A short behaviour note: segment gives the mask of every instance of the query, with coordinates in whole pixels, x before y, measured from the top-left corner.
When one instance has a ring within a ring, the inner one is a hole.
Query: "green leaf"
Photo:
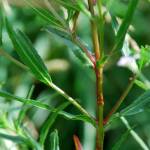
[[[29,131],[24,127],[22,127],[23,131],[23,132],[27,138],[30,143],[30,144],[32,148],[32,149],[37,150],[43,150],[43,149],[40,144],[36,141],[37,140],[33,138],[30,131]]]
[[[64,7],[68,9],[77,10],[75,11],[80,11],[81,10],[77,2],[78,1],[68,0],[56,0],[57,3]]]
[[[82,12],[89,17],[91,17],[91,16],[88,10],[86,5],[85,5],[84,1],[80,0],[75,1],[73,0],[56,0],[57,3],[69,10],[77,11],[81,12],[80,11]]]
[[[138,134],[138,133],[133,130],[128,121],[124,116],[120,116],[120,119],[122,122],[130,132],[131,135],[138,144],[143,150],[149,150],[148,146],[147,146],[143,140]]]
[[[108,59],[108,56],[103,56],[102,54],[102,58],[98,60],[96,64],[98,68],[99,67],[100,68],[102,66],[104,66]]]
[[[60,150],[59,145],[59,141],[58,132],[59,131],[55,130],[51,133],[50,138],[50,150]]]
[[[70,103],[68,102],[66,102],[62,104],[56,108],[55,109],[52,114],[50,112],[50,116],[49,114],[48,118],[44,124],[44,126],[42,128],[40,135],[40,144],[43,145],[44,145],[45,140],[48,134],[49,130],[55,121],[57,117],[59,114],[59,112],[66,108]]]
[[[120,112],[121,115],[123,116],[127,116],[132,115],[145,111],[146,109],[150,109],[150,90],[147,91],[143,94],[131,104]]]
[[[136,85],[145,90],[146,90],[150,89],[144,84],[146,83],[143,83],[143,82],[139,80],[136,80],[134,81]]]
[[[14,100],[24,103],[29,104],[38,108],[43,108],[41,109],[49,110],[49,111],[53,109],[48,105],[41,102],[35,100],[22,98],[11,94],[7,92],[0,90],[0,97],[6,98],[6,99],[10,100]]]
[[[117,33],[116,39],[116,43],[114,47],[114,50],[117,50],[122,48],[126,34],[130,24],[131,24],[132,19],[135,11],[136,10],[136,6],[137,6],[139,0],[131,0],[129,3],[128,9],[125,17]]]
[[[12,56],[10,55],[12,54],[10,54],[3,49],[0,49],[0,54],[10,61],[11,62],[20,67],[23,68],[23,69],[28,71],[29,69],[27,66],[22,63]]]
[[[28,109],[29,108],[27,104],[26,105],[27,101],[26,101],[23,105],[20,111],[17,119],[17,123],[16,126],[19,127],[22,123]],[[33,94],[34,86],[32,86],[28,93],[27,98],[27,99],[31,98],[32,92]]]
[[[84,12],[88,10],[87,9],[85,3],[81,0],[73,1],[75,0],[56,0],[56,4],[57,3],[66,8],[69,10],[80,11]]]
[[[19,144],[25,144],[29,145],[29,143],[27,139],[21,136],[7,135],[9,134],[0,133],[0,138],[3,138],[11,141]]]
[[[89,67],[92,67],[92,64],[90,60],[84,52],[82,51],[77,47],[73,45],[72,46],[72,51],[71,51],[74,55],[76,59],[77,62],[78,60],[78,62],[83,64]]]
[[[120,114],[118,113],[116,113],[112,115],[109,119],[107,123],[108,124],[105,124],[104,128],[106,131],[109,127],[109,130],[111,128],[113,123],[118,121],[120,118],[119,119],[120,115],[119,117]]]
[[[44,64],[44,63],[40,57],[37,52],[32,45],[29,39],[20,31],[16,32],[14,31],[12,26],[11,25],[6,18],[6,25],[9,36],[15,48],[17,53],[21,59],[30,69],[30,70],[34,75],[37,79],[46,84],[50,84],[51,82],[51,78],[45,65]]]
[[[127,10],[127,6],[126,3],[123,2],[119,0],[103,0],[103,2],[106,6],[107,8],[110,12],[112,14],[117,17],[120,17],[121,18],[125,16]]]
[[[39,8],[35,7],[33,3],[34,2],[32,2],[28,0],[24,0],[30,7],[35,13],[37,15],[40,17],[49,24],[59,27],[63,27],[63,26],[59,20],[59,18],[56,18],[53,13],[47,10],[48,9]]]
[[[149,65],[150,63],[150,46],[148,45],[144,46],[146,47],[142,46],[140,52],[140,58],[138,62],[139,66],[140,70],[141,69],[147,65]]]
[[[128,129],[116,142],[114,146],[113,145],[112,150],[120,150],[122,145],[123,145],[123,144],[127,139],[130,133],[130,130]]]
[[[61,115],[63,115],[63,117],[69,120],[77,120],[90,123],[91,124],[95,127],[96,127],[96,122],[95,122],[91,119],[88,117],[84,115],[74,115],[63,111],[62,113],[61,111]]]
[[[62,38],[70,41],[72,37],[71,33],[66,30],[65,30],[61,28],[57,28],[54,26],[48,26],[46,29],[46,31],[50,32],[56,35],[57,35]]]
[[[23,103],[27,103],[26,104],[34,106],[38,108],[50,111],[55,112],[58,110],[56,109],[55,109],[46,104],[36,100],[31,99],[27,99],[16,96],[4,91],[0,90],[0,97],[7,98],[5,99],[11,100],[15,100]],[[77,120],[90,123],[91,124],[96,127],[96,125],[95,121],[94,121],[88,117],[84,115],[73,115],[69,113],[62,111],[57,112],[63,117],[69,120]]]

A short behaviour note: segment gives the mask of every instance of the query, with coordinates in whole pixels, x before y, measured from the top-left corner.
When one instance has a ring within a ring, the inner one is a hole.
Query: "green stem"
[[[98,68],[100,69],[96,69],[96,81],[97,87],[96,85],[97,91],[97,119],[98,123],[97,132],[96,149],[97,150],[103,150],[104,134],[103,119],[104,104],[103,93],[102,84],[103,86],[103,68]]]
[[[98,20],[99,28],[98,27],[99,31],[100,43],[100,48],[103,49],[104,37],[104,23],[102,11],[102,0],[97,0],[98,10],[99,16]]]
[[[99,42],[98,32],[97,25],[95,19],[95,15],[93,5],[93,0],[88,0],[89,5],[89,9],[93,18],[91,20],[91,26],[92,32],[91,30],[92,34],[93,45],[93,49],[95,53],[96,60],[99,60],[100,56],[100,50],[101,52]]]
[[[83,113],[81,114],[83,114],[89,118],[92,122],[95,122],[95,119],[81,106],[76,100],[71,97],[61,89],[58,87],[53,83],[49,83],[49,86],[56,91],[65,98],[79,110],[81,110],[79,111]]]
[[[96,86],[97,102],[97,121],[98,127],[97,125],[96,140],[96,150],[103,150],[104,135],[103,118],[104,101],[103,96],[103,87],[102,89],[103,81],[103,67],[101,66],[95,66],[96,82]],[[90,12],[93,17],[91,21],[92,38],[93,42],[93,48],[95,53],[96,63],[101,57],[102,49],[100,48],[99,39],[98,30],[97,25],[95,19],[96,16],[95,16],[93,4],[93,0],[88,0],[89,8]]]

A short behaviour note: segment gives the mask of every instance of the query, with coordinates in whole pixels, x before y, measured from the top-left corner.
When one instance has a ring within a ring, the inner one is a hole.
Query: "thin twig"
[[[79,104],[76,100],[71,97],[61,89],[53,83],[49,83],[49,86],[61,95],[66,99],[72,104],[81,112],[82,112],[82,114],[88,117],[93,123],[94,124],[95,124],[95,120],[94,117],[93,117]]]
[[[112,115],[115,113],[123,102],[130,91],[134,84],[135,78],[136,80],[137,75],[134,75],[134,76],[130,82],[126,89],[123,93],[119,99],[108,114],[105,118],[103,123],[105,124],[103,125],[107,124],[107,123]]]

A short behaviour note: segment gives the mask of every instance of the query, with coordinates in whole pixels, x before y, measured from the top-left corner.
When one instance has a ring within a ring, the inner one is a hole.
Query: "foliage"
[[[52,1],[46,0],[24,0],[16,1],[2,0],[0,3],[0,103],[0,145],[1,149],[9,149],[24,150],[33,149],[38,150],[81,149],[114,150],[140,148],[148,150],[150,146],[149,124],[150,102],[150,84],[149,80],[150,48],[150,33],[148,29],[150,16],[150,5],[149,1],[137,0],[128,1],[118,0],[59,0]],[[128,128],[125,132],[123,128]],[[130,127],[131,123],[134,128]]]

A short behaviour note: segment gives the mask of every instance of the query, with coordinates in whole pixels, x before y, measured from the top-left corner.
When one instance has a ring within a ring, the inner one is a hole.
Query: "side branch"
[[[112,115],[115,113],[123,102],[130,91],[134,84],[134,82],[137,76],[135,74],[134,76],[130,82],[126,89],[123,93],[120,98],[113,107],[109,113],[104,120],[103,124],[104,122],[104,125],[107,124],[107,123]]]

